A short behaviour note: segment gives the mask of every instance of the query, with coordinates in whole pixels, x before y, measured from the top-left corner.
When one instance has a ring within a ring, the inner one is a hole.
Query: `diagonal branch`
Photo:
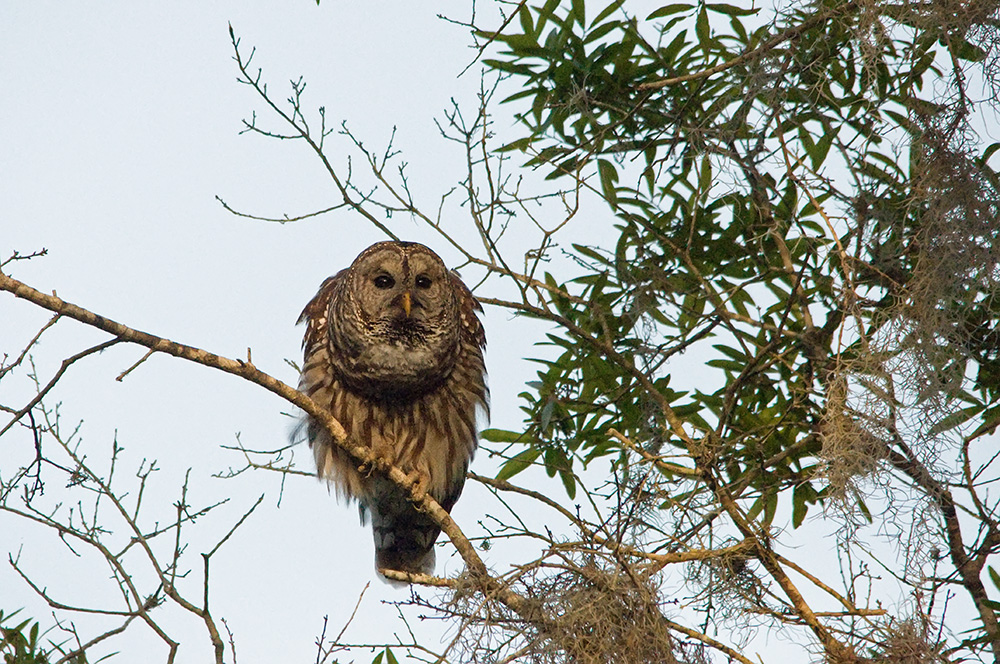
[[[534,622],[540,619],[526,599],[492,576],[472,544],[449,514],[427,492],[414,492],[417,480],[400,469],[372,456],[367,448],[350,439],[343,427],[331,414],[306,395],[257,368],[249,361],[235,360],[134,329],[54,296],[48,295],[0,272],[0,289],[66,318],[71,318],[115,336],[113,343],[128,342],[235,375],[264,388],[296,406],[313,418],[328,431],[333,439],[359,463],[371,463],[392,481],[409,492],[415,505],[429,515],[447,535],[462,557],[481,592],[497,599],[526,620]]]

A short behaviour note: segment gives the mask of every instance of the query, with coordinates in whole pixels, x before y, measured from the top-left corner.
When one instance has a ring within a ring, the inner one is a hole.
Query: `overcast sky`
[[[409,164],[410,185],[431,211],[461,176],[465,160],[459,146],[442,140],[433,121],[453,97],[474,110],[477,70],[457,79],[473,56],[467,32],[436,17],[439,12],[467,20],[470,3],[311,3],[0,3],[0,256],[46,249],[49,255],[8,268],[18,279],[131,326],[234,358],[252,348],[255,365],[294,385],[296,375],[283,359],[298,359],[302,330],[293,323],[322,280],[348,264],[361,249],[384,237],[358,216],[344,211],[286,226],[237,218],[225,211],[214,197],[257,215],[300,215],[338,202],[337,192],[305,145],[239,134],[242,119],[256,110],[264,125],[280,128],[248,88],[239,84],[227,27],[230,22],[279,101],[289,96],[288,79],[306,77],[308,110],[324,105],[331,124],[344,119],[365,144],[381,151],[396,126],[396,144]],[[150,519],[170,520],[186,470],[191,467],[189,503],[200,506],[228,496],[233,500],[191,530],[190,566],[262,493],[267,495],[260,509],[213,560],[212,609],[235,633],[239,662],[312,661],[324,614],[339,631],[366,583],[374,578],[370,532],[317,481],[289,481],[278,509],[278,477],[262,472],[224,481],[210,476],[242,461],[222,444],[270,449],[283,445],[291,425],[285,404],[270,394],[226,375],[168,357],[153,357],[119,383],[113,379],[144,354],[136,347],[118,347],[74,366],[49,402],[60,401],[64,427],[82,420],[81,439],[91,461],[106,455],[115,437],[125,449],[118,466],[124,486],[136,486],[133,476],[143,459],[157,459],[160,467],[145,495]],[[49,532],[0,515],[0,541],[58,601],[114,607],[115,591],[105,565],[89,553],[77,558]],[[516,397],[536,369],[520,358],[538,354],[522,326],[501,311],[487,313],[494,424],[515,429],[520,421]],[[391,640],[395,611],[380,600],[405,598],[408,593],[374,580],[348,638],[360,642]],[[34,352],[40,377],[46,381],[64,357],[106,338],[66,320]],[[15,350],[49,318],[44,312],[0,294],[0,331],[6,352]],[[49,624],[49,612],[5,562],[0,567],[0,609],[16,608]],[[163,661],[167,648],[138,623],[112,644],[126,655],[117,661]],[[187,616],[167,620],[181,646],[178,662],[205,661],[211,651],[202,625]],[[387,221],[400,237],[429,243],[453,266],[459,257],[424,228],[402,215]],[[485,492],[470,485],[455,517],[472,525]],[[4,437],[6,459],[30,453],[30,439]],[[57,482],[46,497],[70,502],[90,499],[82,490],[64,492]],[[29,384],[4,381],[4,397],[31,395]],[[454,573],[457,562],[441,552],[438,573]],[[341,142],[329,151],[342,164],[348,146]],[[486,473],[494,466],[481,454],[474,467]],[[437,634],[444,626],[423,624],[415,627]]]
[[[368,147],[381,152],[393,131],[418,202],[430,213],[463,176],[465,157],[460,146],[442,139],[434,122],[454,98],[472,114],[479,82],[477,66],[459,77],[474,56],[467,31],[436,16],[468,20],[468,0],[431,3],[346,2],[342,0],[284,2],[64,3],[0,1],[0,257],[46,249],[48,255],[7,268],[17,279],[135,328],[236,358],[251,350],[256,366],[293,385],[297,375],[284,359],[298,360],[302,330],[293,323],[322,280],[347,265],[361,249],[385,237],[359,216],[344,210],[286,226],[234,217],[214,197],[257,216],[299,215],[336,204],[340,198],[315,156],[301,143],[240,134],[241,120],[256,111],[263,126],[283,129],[248,87],[239,85],[228,32],[230,22],[277,100],[288,98],[288,80],[305,77],[307,112],[324,105],[329,125],[344,121]],[[122,486],[135,490],[138,467],[155,458],[160,469],[146,490],[147,526],[172,519],[186,471],[191,468],[189,503],[198,507],[229,497],[231,501],[191,528],[187,564],[196,569],[186,590],[197,599],[200,580],[199,554],[209,549],[262,493],[262,506],[213,559],[212,610],[234,632],[240,664],[312,661],[325,614],[333,634],[345,623],[366,583],[372,582],[346,639],[358,642],[391,642],[393,630],[406,638],[394,608],[382,602],[407,598],[409,593],[374,580],[371,534],[318,482],[306,477],[287,481],[279,508],[279,477],[261,471],[225,481],[211,476],[243,461],[223,445],[270,449],[283,445],[293,424],[279,398],[230,376],[165,356],[154,356],[118,383],[114,378],[143,356],[143,349],[120,346],[73,366],[51,398],[68,430],[82,420],[81,449],[98,464],[116,439],[124,448],[118,470]],[[20,564],[60,602],[115,607],[116,590],[101,559],[87,553],[77,557],[50,532],[0,514],[0,553],[20,556]],[[517,429],[521,421],[517,395],[534,374],[545,328],[487,309],[488,354],[494,427]],[[39,376],[47,381],[64,357],[104,340],[107,336],[63,320],[34,352]],[[0,293],[0,352],[15,352],[48,318],[45,312]],[[177,662],[206,662],[211,650],[203,626],[193,617],[167,610],[166,625],[182,644]],[[26,615],[50,624],[50,612],[5,562],[0,565],[0,610],[26,607]],[[124,653],[117,661],[164,661],[167,649],[148,629],[137,623],[109,646]],[[453,513],[466,532],[498,505],[472,482]],[[459,257],[432,232],[400,214],[386,221],[401,238],[426,242],[454,266]],[[0,470],[31,456],[32,441],[24,435],[0,443]],[[443,215],[459,238],[472,238],[472,231],[455,195]],[[413,620],[431,648],[453,633],[446,623]],[[31,385],[5,379],[0,401],[24,403],[31,397]],[[91,499],[82,488],[66,490],[56,481],[45,498],[70,504]],[[595,232],[605,212],[596,207],[575,221],[581,234]],[[332,138],[328,152],[338,168],[345,165],[350,143]],[[438,574],[454,574],[462,565],[445,550],[438,552]],[[472,468],[489,475],[497,465],[481,453]],[[77,617],[85,635],[108,623]],[[309,453],[297,451],[303,469],[312,470]],[[772,658],[781,646],[771,642],[760,645]],[[510,122],[501,115],[496,130],[509,132]],[[696,380],[697,371],[678,371],[680,379]]]

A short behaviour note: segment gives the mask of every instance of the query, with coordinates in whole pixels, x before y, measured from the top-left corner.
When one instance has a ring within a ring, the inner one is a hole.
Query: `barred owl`
[[[450,510],[462,491],[466,472],[477,445],[477,415],[489,408],[484,360],[485,334],[476,312],[483,310],[465,284],[428,247],[412,242],[380,242],[363,251],[348,268],[327,279],[298,319],[307,324],[303,345],[304,361],[298,387],[339,419],[352,440],[416,478],[445,510]],[[434,544],[441,530],[425,513],[417,511],[407,494],[386,478],[358,467],[358,462],[336,445],[322,427],[308,420],[304,424],[320,477],[327,480],[342,499],[357,500],[363,523],[370,518],[374,535],[377,569],[432,573],[435,566]]]

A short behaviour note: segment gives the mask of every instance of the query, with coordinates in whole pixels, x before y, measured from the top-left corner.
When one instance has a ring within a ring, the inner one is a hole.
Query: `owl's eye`
[[[380,275],[375,278],[373,282],[375,286],[379,289],[384,290],[392,288],[395,284],[395,280],[391,276],[385,275]]]
[[[416,287],[420,289],[429,289],[433,283],[429,277],[421,275],[416,278],[415,283]]]

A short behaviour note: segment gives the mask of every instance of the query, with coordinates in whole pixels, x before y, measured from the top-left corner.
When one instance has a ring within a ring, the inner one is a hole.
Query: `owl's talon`
[[[387,471],[395,462],[395,455],[392,447],[387,445],[380,445],[371,448],[365,461],[358,466],[358,472],[366,476],[370,475],[374,470]]]
[[[430,480],[429,474],[418,470],[415,470],[407,474],[407,478],[414,484],[411,490],[411,498],[415,504],[422,501],[427,494],[427,490]]]

